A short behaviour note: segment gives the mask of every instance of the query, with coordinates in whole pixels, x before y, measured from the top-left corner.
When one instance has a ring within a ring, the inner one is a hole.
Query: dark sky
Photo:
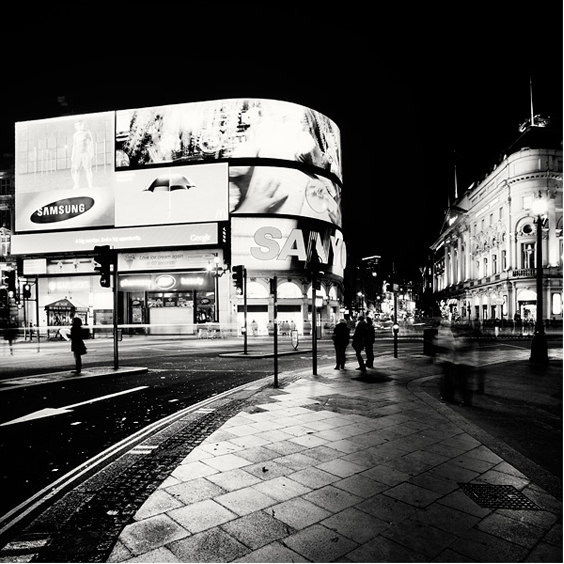
[[[424,6],[416,10],[406,5],[363,12],[339,8],[339,12],[313,15],[272,9],[259,24],[240,12],[215,14],[211,20],[151,14],[143,21],[92,23],[93,31],[80,25],[63,25],[57,15],[39,16],[29,25],[13,33],[15,47],[2,53],[2,109],[0,117],[0,144],[2,152],[13,151],[13,122],[62,115],[57,96],[66,96],[73,114],[229,97],[257,97],[287,100],[314,108],[337,122],[342,134],[344,194],[344,229],[348,247],[360,256],[380,254],[384,263],[394,262],[401,275],[413,276],[424,263],[427,249],[438,236],[448,196],[453,197],[455,160],[459,191],[466,189],[518,135],[518,126],[530,115],[529,80],[532,76],[534,112],[550,116],[562,127],[562,12],[558,2],[537,2],[526,8],[498,1],[495,8],[478,2],[457,11]],[[225,27],[215,27],[219,19]]]

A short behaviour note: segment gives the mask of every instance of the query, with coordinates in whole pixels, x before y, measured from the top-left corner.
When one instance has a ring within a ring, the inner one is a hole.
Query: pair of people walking
[[[373,346],[375,339],[375,334],[371,317],[365,321],[364,316],[359,316],[352,338],[352,346],[354,350],[359,364],[358,369],[365,373],[367,368],[373,368],[374,357]],[[333,337],[336,353],[336,364],[335,369],[344,369],[346,360],[346,347],[348,346],[350,338],[350,330],[345,320],[341,319],[339,323],[335,327]],[[361,353],[364,349],[366,352],[366,363]]]

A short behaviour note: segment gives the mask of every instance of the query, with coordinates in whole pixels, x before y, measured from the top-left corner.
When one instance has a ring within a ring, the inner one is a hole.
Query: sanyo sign
[[[285,261],[294,257],[300,261],[306,262],[308,257],[307,249],[309,241],[315,242],[315,246],[321,263],[337,269],[344,269],[346,265],[346,245],[341,235],[332,235],[328,236],[329,241],[323,239],[320,233],[312,231],[307,235],[300,229],[294,228],[286,238],[280,229],[272,226],[265,226],[260,228],[255,232],[254,241],[258,246],[251,246],[250,253],[256,259],[262,261],[278,260]]]

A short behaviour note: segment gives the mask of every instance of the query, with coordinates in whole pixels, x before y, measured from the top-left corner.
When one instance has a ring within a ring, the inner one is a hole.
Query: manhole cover
[[[484,484],[458,483],[463,492],[481,507],[486,508],[515,509],[513,510],[537,510],[541,509],[514,487],[510,485],[496,485]]]

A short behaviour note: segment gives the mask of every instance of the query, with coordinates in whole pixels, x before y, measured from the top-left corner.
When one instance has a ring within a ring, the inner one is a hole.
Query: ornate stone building
[[[536,288],[537,224],[541,216],[543,279],[543,319],[562,322],[562,262],[563,258],[562,235],[562,149],[560,132],[544,126],[528,126],[483,180],[476,182],[450,206],[446,213],[440,235],[431,248],[433,252],[433,294],[443,316],[484,323],[497,318],[506,322],[512,322],[518,313],[525,324],[536,320],[537,293]],[[533,206],[544,203],[542,215]]]

